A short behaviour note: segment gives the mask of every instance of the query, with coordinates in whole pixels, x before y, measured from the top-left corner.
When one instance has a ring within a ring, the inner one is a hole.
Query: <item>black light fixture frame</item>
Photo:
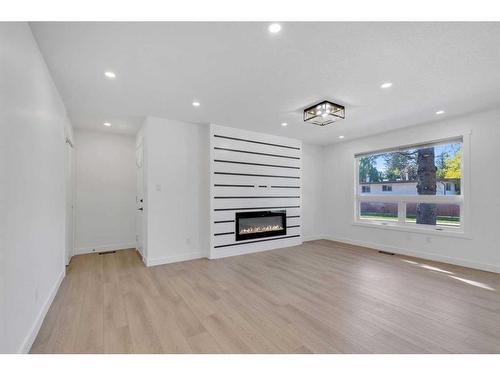
[[[306,108],[303,112],[303,116],[304,122],[311,123],[316,125],[323,126],[330,124],[336,121],[336,119],[345,119],[345,106],[325,100],[324,101],[317,103]],[[316,114],[318,106],[324,108],[326,108],[327,105],[334,110],[329,111],[329,117],[323,122],[323,118],[320,114]]]

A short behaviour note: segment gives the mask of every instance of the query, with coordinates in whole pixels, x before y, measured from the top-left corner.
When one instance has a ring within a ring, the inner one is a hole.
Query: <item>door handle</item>
[[[137,210],[143,211],[143,208],[142,207]]]

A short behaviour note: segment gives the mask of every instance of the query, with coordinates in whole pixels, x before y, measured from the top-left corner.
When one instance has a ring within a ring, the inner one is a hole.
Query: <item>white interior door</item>
[[[65,176],[66,182],[65,186],[66,204],[66,250],[65,257],[66,265],[68,265],[74,253],[74,191],[75,187],[74,178],[74,153],[72,145],[68,142],[66,144],[65,167]]]

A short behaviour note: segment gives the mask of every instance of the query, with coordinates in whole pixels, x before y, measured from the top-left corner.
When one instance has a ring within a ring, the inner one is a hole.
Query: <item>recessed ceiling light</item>
[[[114,72],[110,71],[106,71],[104,74],[106,78],[112,79],[116,78],[116,74]]]
[[[393,85],[392,84],[391,82],[386,82],[380,85],[382,86],[379,86],[383,89],[389,88]]]
[[[195,101],[191,104],[195,107],[199,107],[200,106],[200,102],[196,101]]]
[[[268,29],[270,33],[277,33],[281,31],[281,25],[278,23],[273,23],[269,25]]]
[[[436,115],[440,115],[445,113],[445,111],[443,110],[438,110],[437,112],[436,110]]]
[[[342,135],[341,135],[337,137],[340,139],[344,139],[346,137]]]
[[[282,125],[280,126],[286,127],[288,124],[286,122],[284,122],[280,124]]]
[[[104,122],[103,125],[107,127],[110,127],[111,125],[112,124],[108,122]]]

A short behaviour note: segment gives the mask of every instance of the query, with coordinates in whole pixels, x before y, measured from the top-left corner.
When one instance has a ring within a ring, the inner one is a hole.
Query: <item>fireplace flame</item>
[[[275,224],[277,225],[258,226],[254,226],[240,229],[239,233],[242,234],[258,233],[265,232],[283,230],[284,228],[280,225]]]

